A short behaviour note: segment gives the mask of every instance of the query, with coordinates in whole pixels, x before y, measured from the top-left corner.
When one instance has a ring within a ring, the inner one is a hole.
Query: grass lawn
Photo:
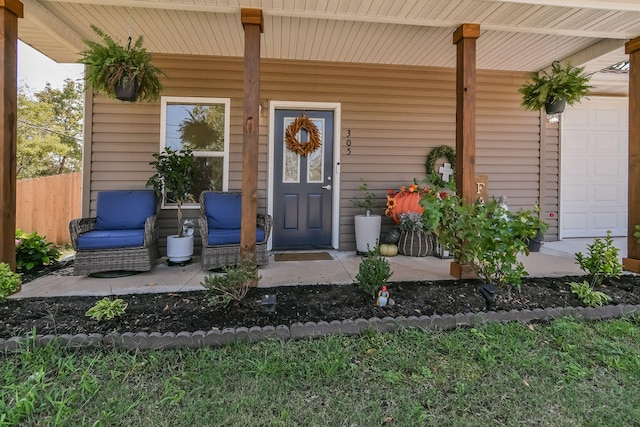
[[[472,425],[627,426],[640,424],[640,317],[603,322],[578,322],[567,318],[547,324],[494,324],[445,332],[405,331],[394,333],[283,342],[273,340],[256,344],[240,344],[214,349],[132,352],[64,349],[53,346],[0,355],[0,425],[123,426],[370,426]]]

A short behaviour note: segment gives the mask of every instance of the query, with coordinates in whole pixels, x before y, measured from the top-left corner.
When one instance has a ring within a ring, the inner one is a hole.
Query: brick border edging
[[[205,331],[171,333],[148,333],[142,332],[134,333],[88,334],[38,335],[34,338],[14,337],[7,339],[0,339],[0,351],[4,352],[20,350],[28,341],[35,346],[45,346],[54,340],[64,346],[77,347],[92,347],[148,350],[182,348],[218,347],[238,342],[256,342],[272,338],[284,340],[323,337],[329,335],[355,335],[368,330],[387,332],[402,328],[436,329],[446,330],[461,326],[469,326],[487,323],[517,321],[526,323],[535,320],[548,320],[565,317],[588,320],[602,320],[640,313],[640,305],[625,305],[621,304],[596,307],[575,307],[482,312],[450,315],[382,317],[375,317],[368,319],[359,318],[354,320],[309,322],[305,323],[297,322],[290,326],[282,325],[277,326],[228,328]]]

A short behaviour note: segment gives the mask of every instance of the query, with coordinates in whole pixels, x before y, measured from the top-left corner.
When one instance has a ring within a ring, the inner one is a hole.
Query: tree
[[[43,90],[32,94],[28,93],[29,88],[25,86],[20,87],[18,91],[17,163],[17,175],[19,179],[79,171],[81,167],[82,149],[83,91],[82,84],[67,78],[62,89],[53,88],[48,82]]]

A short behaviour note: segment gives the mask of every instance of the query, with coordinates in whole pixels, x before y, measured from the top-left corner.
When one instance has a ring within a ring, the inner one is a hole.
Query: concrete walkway
[[[70,276],[70,269],[63,270],[59,275],[54,274],[42,277],[24,285],[21,291],[9,298],[18,298],[81,295],[86,296],[103,296],[142,293],[180,292],[204,289],[201,283],[210,272],[203,271],[198,257],[194,257],[194,262],[184,267],[176,266],[169,267],[163,258],[151,271],[125,277],[113,278],[96,278],[85,276]],[[275,261],[271,253],[269,265],[259,268],[260,279],[259,287],[308,284],[352,284],[358,271],[359,264],[362,258],[351,251],[333,251],[328,251],[334,259],[329,261]],[[593,243],[593,239],[567,239],[557,242],[545,242],[540,252],[521,257],[526,270],[530,276],[557,276],[583,274],[575,260],[575,253],[579,251],[587,254],[587,245]],[[454,279],[449,273],[450,259],[441,259],[434,257],[417,257],[398,256],[388,258],[393,274],[390,281],[437,280]],[[626,256],[626,238],[615,238],[615,244],[620,250],[621,258]]]

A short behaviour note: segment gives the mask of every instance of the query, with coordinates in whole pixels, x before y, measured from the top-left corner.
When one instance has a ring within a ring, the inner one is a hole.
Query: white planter
[[[368,216],[364,215],[355,215],[355,226],[356,246],[357,252],[367,254],[369,249],[374,250],[376,246],[376,244],[380,237],[381,223],[381,215],[372,215]]]
[[[182,262],[190,260],[193,254],[194,246],[194,236],[189,236],[179,237],[176,235],[171,235],[167,237],[167,256],[171,262]]]

